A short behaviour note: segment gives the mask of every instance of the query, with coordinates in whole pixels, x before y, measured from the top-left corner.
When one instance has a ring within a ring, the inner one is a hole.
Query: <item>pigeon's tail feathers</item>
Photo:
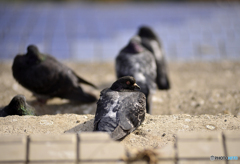
[[[77,76],[79,84],[80,83],[86,84],[93,87],[97,89],[97,87],[93,84],[87,81],[80,77],[76,74],[75,75]]]
[[[117,127],[117,123],[115,119],[110,117],[103,117],[102,119],[97,122],[96,126],[95,130],[96,128],[96,131],[100,131],[109,132],[115,131],[113,130]]]
[[[111,134],[111,138],[115,140],[121,140],[125,138],[128,134],[128,133],[119,126],[117,126],[117,127]]]
[[[84,97],[83,95],[80,100],[86,103],[92,103],[97,101],[97,98],[93,95],[89,93],[84,93]]]
[[[81,95],[78,97],[79,101],[86,103],[92,103],[97,101],[97,98],[93,95],[89,93],[83,93],[85,94]]]
[[[146,111],[148,114],[152,114],[152,96],[154,95],[150,94],[147,96],[146,105]]]
[[[92,94],[84,92],[81,88],[78,88],[72,91],[67,94],[65,94],[63,98],[66,98],[72,101],[84,103],[92,103],[97,101],[96,95],[95,97],[93,94]]]
[[[166,90],[170,89],[171,85],[170,87],[170,83],[169,80],[167,76],[162,76],[158,78],[157,84],[159,89],[162,90]]]
[[[159,62],[157,69],[157,78],[156,82],[158,87],[158,89],[162,90],[166,90],[170,89],[171,85],[170,87],[170,82],[168,77],[167,70],[165,62],[165,60],[161,60],[163,61]]]

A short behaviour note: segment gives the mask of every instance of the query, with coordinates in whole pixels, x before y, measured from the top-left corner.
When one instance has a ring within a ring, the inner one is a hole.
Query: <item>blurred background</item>
[[[140,25],[147,25],[152,27],[159,36],[162,42],[166,53],[166,57],[168,61],[197,61],[240,60],[240,5],[239,1],[182,1],[151,1],[103,0],[75,1],[73,0],[31,1],[9,0],[7,1],[0,1],[0,61],[11,60],[18,53],[26,53],[26,47],[30,44],[34,44],[38,46],[41,52],[48,53],[62,60],[87,61],[91,62],[102,61],[113,61],[121,48],[126,45],[130,38],[136,34],[137,30]]]

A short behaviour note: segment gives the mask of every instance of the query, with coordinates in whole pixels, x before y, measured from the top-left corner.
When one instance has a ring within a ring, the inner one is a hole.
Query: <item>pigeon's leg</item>
[[[37,100],[40,104],[44,104],[44,106],[47,102],[47,99],[43,98],[37,98]]]
[[[46,105],[47,101],[47,99],[43,99],[39,98],[41,99],[37,98],[36,100],[32,102],[32,105],[35,106],[39,106]]]
[[[147,99],[146,106],[147,112],[148,114],[152,114],[152,94],[149,94]]]
[[[45,105],[50,97],[41,95],[34,93],[33,92],[33,96],[36,97],[37,101],[36,103],[40,105]]]

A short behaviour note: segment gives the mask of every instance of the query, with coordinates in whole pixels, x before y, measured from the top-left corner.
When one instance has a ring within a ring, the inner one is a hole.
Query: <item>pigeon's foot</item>
[[[38,98],[35,100],[37,101],[33,101],[33,105],[42,106],[42,105],[46,105],[48,99]]]

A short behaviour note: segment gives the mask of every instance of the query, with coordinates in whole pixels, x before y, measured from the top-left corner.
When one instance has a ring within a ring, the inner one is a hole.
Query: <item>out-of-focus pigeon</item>
[[[145,95],[141,92],[134,90],[140,88],[136,83],[135,78],[128,76],[126,76],[121,78],[114,82],[110,88],[107,88],[101,91],[100,98],[97,103],[97,110],[95,115],[94,126],[94,131],[102,131],[109,132],[112,138],[116,140],[121,140],[127,135],[134,131],[135,129],[141,125],[145,118],[146,104],[146,100]]]
[[[16,95],[7,106],[3,108],[0,112],[0,117],[4,117],[10,115],[20,115],[18,116],[27,115],[35,115],[35,109],[29,105],[28,105],[24,96],[22,95]]]
[[[95,96],[91,94],[84,92],[78,83],[83,83],[95,87],[92,83],[88,82],[80,77],[72,70],[68,67],[57,61],[54,57],[40,53],[37,47],[33,45],[29,45],[27,49],[27,53],[24,55],[17,55],[14,59],[13,65],[12,66],[12,70],[14,78],[24,87],[30,90],[37,98],[41,102],[46,103],[47,99],[55,97],[63,98],[68,99],[74,101],[85,103],[89,103],[93,102],[97,100]]]
[[[125,76],[133,76],[136,80],[137,84],[141,87],[141,90],[145,95],[147,99],[147,105],[146,103],[147,113],[151,113],[152,94],[154,93],[157,87],[156,85],[157,69],[155,59],[153,54],[144,47],[142,46],[141,42],[141,38],[138,36],[134,36],[130,41],[127,46],[122,49],[118,55],[116,59],[116,73],[118,78]]]
[[[170,89],[170,82],[167,73],[167,68],[163,50],[160,42],[157,36],[151,28],[147,26],[141,26],[139,29],[138,34],[141,38],[141,42],[143,46],[153,53],[155,58],[157,69],[157,75],[156,82],[159,89],[164,90]]]

